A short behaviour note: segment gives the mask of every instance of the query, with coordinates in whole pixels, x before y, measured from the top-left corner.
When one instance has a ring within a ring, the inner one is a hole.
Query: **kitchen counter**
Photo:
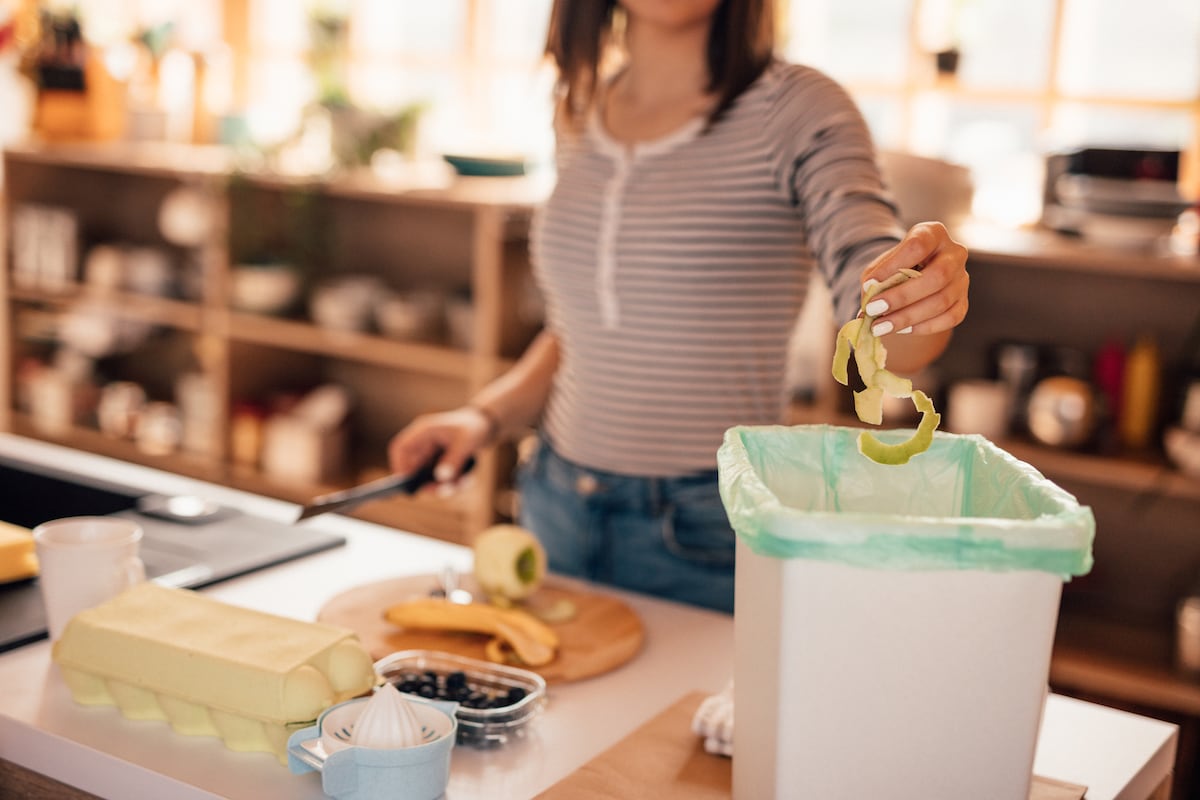
[[[316,774],[293,776],[268,754],[232,752],[214,738],[178,736],[163,722],[130,722],[111,707],[89,708],[74,704],[50,660],[50,646],[43,641],[0,655],[0,758],[102,797],[305,799],[325,798]],[[525,738],[491,751],[456,748],[447,800],[527,798],[542,792],[617,742],[689,691],[717,692],[728,679],[732,665],[733,623],[729,616],[616,591],[642,618],[646,632],[645,647],[628,665],[603,676],[550,687],[547,708]],[[306,523],[346,536],[347,545],[223,583],[202,591],[223,601],[303,619],[313,619],[327,600],[357,585],[402,575],[436,572],[448,562],[465,571],[471,564],[467,548],[331,514]],[[1138,800],[1160,796],[1174,761],[1177,733],[1174,725],[1054,695],[1048,699],[1035,765],[1036,774],[1089,787],[1088,800]],[[103,475],[106,480],[151,492],[198,493],[253,514],[285,522],[295,518],[294,505],[15,436],[0,434],[0,455],[83,474]]]

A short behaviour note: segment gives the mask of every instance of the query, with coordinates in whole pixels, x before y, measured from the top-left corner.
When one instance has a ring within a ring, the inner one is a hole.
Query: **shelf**
[[[55,168],[81,168],[115,172],[119,174],[176,179],[198,178],[205,176],[226,176],[235,165],[232,152],[228,148],[161,142],[98,142],[50,143],[32,141],[17,145],[11,145],[5,148],[5,157]]]
[[[430,286],[470,293],[474,314],[469,348],[324,328],[303,317],[287,318],[249,313],[226,306],[232,283],[231,233],[224,224],[196,250],[201,292],[198,302],[100,291],[79,281],[61,291],[12,280],[13,255],[6,252],[0,271],[0,363],[8,365],[0,379],[0,428],[133,462],[300,503],[339,486],[296,486],[224,461],[232,421],[227,410],[239,399],[267,397],[316,378],[343,384],[359,400],[349,432],[356,452],[382,453],[390,437],[417,414],[458,405],[512,365],[511,355],[521,347],[520,290],[529,273],[526,241],[531,215],[552,186],[547,173],[515,178],[462,178],[440,162],[385,174],[367,169],[319,175],[289,175],[243,170],[235,152],[229,148],[147,143],[50,143],[31,141],[4,148],[4,198],[8,204],[40,203],[70,208],[79,220],[81,243],[103,240],[161,242],[155,219],[166,195],[178,185],[202,186],[225,211],[237,200],[272,248],[298,245],[301,232],[286,224],[295,194],[318,194],[327,206],[331,240],[340,242],[335,255],[310,277],[315,281],[341,273],[377,273],[391,285]],[[64,313],[86,309],[196,337],[156,336],[155,348],[135,358],[115,359],[94,375],[97,380],[133,380],[144,385],[169,377],[181,361],[200,361],[218,393],[221,429],[213,435],[222,459],[197,459],[182,453],[159,457],[142,452],[134,441],[115,440],[83,426],[58,435],[39,429],[29,415],[9,411],[18,408],[18,358],[51,362]],[[426,495],[376,501],[350,511],[351,516],[460,542],[503,515],[497,498],[508,491],[509,474],[489,452],[476,469],[477,486],[447,500]]]
[[[69,431],[61,434],[47,432],[35,424],[28,414],[13,412],[11,416],[13,433],[138,464],[176,473],[210,482],[220,482],[224,471],[220,463],[204,456],[182,452],[165,455],[150,454],[139,448],[135,442],[106,435],[97,430],[83,426],[76,426]]]
[[[443,346],[400,341],[362,333],[327,329],[309,323],[244,313],[232,313],[229,338],[236,341],[325,356],[396,369],[417,371],[450,378],[462,378],[474,363],[475,357],[463,351]]]
[[[431,207],[468,210],[489,207],[524,216],[547,196],[553,184],[553,176],[547,172],[516,177],[456,177],[448,168],[435,178],[384,178],[367,169],[334,175],[287,175],[266,170],[241,172],[238,177],[260,187],[281,189],[316,186],[336,197]],[[239,167],[234,152],[225,147],[151,142],[67,143],[29,142],[5,147],[5,158],[55,168],[74,168],[179,180],[210,178],[226,179]]]
[[[1147,707],[1200,717],[1200,678],[1184,674],[1174,667],[1172,634],[1166,629],[1152,628],[1065,614],[1059,620],[1050,672],[1050,684],[1057,690],[1081,691]]]
[[[1200,285],[1200,258],[1156,253],[1149,250],[1121,249],[1096,245],[1046,229],[1036,228],[1011,229],[969,223],[955,234],[970,250],[970,260],[992,266],[1075,272],[1138,281],[1149,279]]]
[[[1044,473],[1078,480],[1093,484],[1146,494],[1187,500],[1200,501],[1200,480],[1184,475],[1162,460],[1155,458],[1137,458],[1129,456],[1106,456],[1058,450],[1013,439],[1006,439],[996,443],[1016,457],[1035,466]]]
[[[1163,460],[1148,457],[1106,456],[1055,449],[1016,439],[996,440],[996,445],[1020,460],[1030,464],[1048,477],[1077,480],[1100,486],[1159,496],[1200,501],[1200,481],[1178,472]],[[851,415],[817,409],[808,406],[795,404],[790,408],[789,424],[825,423],[852,427],[869,427]]]
[[[9,292],[11,299],[18,302],[46,304],[66,310],[72,307],[88,305],[100,308],[115,317],[152,323],[181,330],[195,332],[200,329],[202,310],[196,303],[147,295],[123,292],[100,292],[81,284],[75,284],[62,291],[51,291],[10,287]]]

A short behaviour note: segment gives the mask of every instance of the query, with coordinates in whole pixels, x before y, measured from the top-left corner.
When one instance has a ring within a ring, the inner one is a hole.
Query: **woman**
[[[725,430],[733,425],[781,423],[785,407],[784,375],[788,341],[814,268],[829,284],[839,322],[857,314],[864,282],[885,278],[902,268],[920,268],[924,274],[877,296],[875,332],[886,336],[891,370],[914,373],[938,356],[967,311],[966,251],[936,222],[903,231],[880,179],[869,134],[852,100],[836,83],[814,70],[774,59],[770,0],[555,0],[547,49],[559,68],[557,185],[532,227],[534,269],[547,304],[547,324],[516,365],[461,408],[416,419],[390,445],[391,468],[404,473],[443,448],[438,477],[450,481],[471,452],[536,423],[541,445],[518,473],[522,522],[546,545],[552,570],[726,611],[732,610],[734,539],[719,497],[714,460]],[[618,49],[624,56],[612,75],[604,69]]]

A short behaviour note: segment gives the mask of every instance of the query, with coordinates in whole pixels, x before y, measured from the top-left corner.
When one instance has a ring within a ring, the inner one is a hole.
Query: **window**
[[[427,149],[444,152],[545,154],[551,143],[549,110],[550,80],[540,65],[551,0],[440,0],[421,3],[390,0],[350,0],[300,3],[295,0],[241,0],[249,5],[247,107],[254,108],[260,132],[274,124],[282,130],[294,126],[303,108],[318,97],[309,62],[313,43],[309,15],[322,11],[340,16],[345,22],[345,87],[350,100],[358,106],[393,112],[413,103],[423,105],[422,142]]]
[[[993,186],[977,194],[977,212],[1010,220],[1036,218],[1040,196],[1038,169],[1049,150],[1090,145],[1178,148],[1189,152],[1185,190],[1200,196],[1200,19],[1196,0],[834,0],[780,0],[781,48],[786,57],[815,65],[846,85],[859,102],[880,146],[953,160],[971,166],[978,184],[1024,182],[1032,187]],[[110,30],[173,14],[197,40],[219,29],[240,56],[240,98],[260,135],[282,137],[295,128],[302,110],[321,94],[312,69],[312,13],[332,13],[345,19],[342,83],[355,104],[387,111],[425,103],[422,141],[427,152],[521,153],[547,155],[552,146],[549,97],[552,77],[540,57],[552,0],[201,0],[80,0],[81,8]],[[957,67],[950,76],[935,69],[935,52],[956,50]],[[1013,210],[1017,193],[1033,206]]]
[[[1195,157],[1200,149],[1200,5],[1192,0],[864,0],[853,4],[853,15],[840,0],[789,0],[784,51],[792,59],[818,66],[847,86],[857,98],[880,146],[944,158],[971,166],[977,183],[976,212],[1006,222],[1033,221],[1040,210],[1040,162],[1047,151],[1091,145],[1182,149]],[[958,51],[958,67],[950,78],[936,71],[934,53],[954,48]],[[1184,190],[1200,196],[1200,166],[1183,180]]]

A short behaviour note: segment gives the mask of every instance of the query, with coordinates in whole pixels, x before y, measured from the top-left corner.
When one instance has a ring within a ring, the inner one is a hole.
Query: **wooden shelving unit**
[[[12,300],[24,304],[48,306],[57,309],[63,309],[87,303],[116,318],[140,321],[197,333],[201,328],[202,309],[198,304],[165,298],[132,294],[127,292],[93,292],[84,286],[77,284],[56,292],[14,288],[9,291]]]
[[[27,203],[67,209],[75,215],[80,230],[78,276],[66,284],[43,289],[14,281],[11,249],[6,247],[0,296],[0,428],[296,502],[381,474],[385,467],[387,438],[417,414],[459,404],[512,363],[537,326],[518,309],[530,284],[525,238],[531,211],[547,189],[539,179],[457,178],[436,186],[383,180],[367,173],[322,179],[241,172],[230,151],[209,147],[110,144],[30,145],[11,148],[4,153],[4,230],[10,230],[15,210]],[[219,437],[206,454],[151,455],[129,440],[105,436],[85,420],[66,431],[39,426],[22,404],[16,373],[23,359],[52,355],[56,320],[83,307],[116,320],[147,324],[171,333],[167,358],[139,370],[160,371],[167,385],[183,371],[202,371],[223,399],[217,426]],[[288,230],[289,203],[300,196],[320,199],[332,242],[327,259],[308,265],[305,289],[342,274],[372,274],[393,289],[432,287],[470,300],[474,309],[467,347],[443,341],[403,341],[376,333],[333,330],[316,325],[299,306],[287,316],[267,316],[232,309],[229,299],[236,236],[248,230],[285,245],[305,233]],[[346,386],[354,399],[350,468],[339,480],[301,485],[232,461],[229,439],[235,403],[328,381]],[[426,496],[377,501],[351,513],[362,518],[461,542],[503,515],[511,454],[496,449],[479,457],[472,485],[450,500]],[[153,247],[200,268],[201,284],[192,296],[150,296],[127,291],[101,291],[88,283],[83,264],[88,247],[101,242]],[[206,191],[220,215],[212,236],[195,249],[168,244],[158,229],[157,212],[167,195],[182,185]]]
[[[1055,449],[1022,439],[1006,438],[994,442],[1001,448],[1052,478],[1074,480],[1134,493],[1150,492],[1162,496],[1200,502],[1200,480],[1181,473],[1164,459],[1151,455],[1099,455],[1081,451]],[[850,414],[797,404],[790,408],[790,424],[814,424],[823,423],[851,427],[869,427]]]

